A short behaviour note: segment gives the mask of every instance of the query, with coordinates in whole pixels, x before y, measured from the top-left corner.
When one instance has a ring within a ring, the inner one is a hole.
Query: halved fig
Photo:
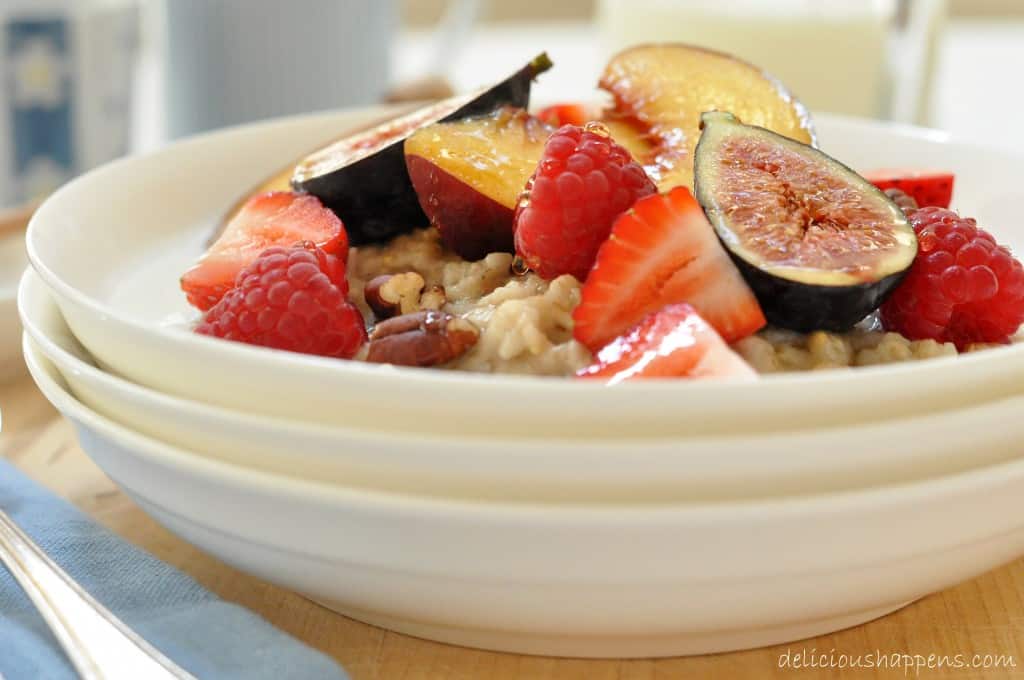
[[[406,140],[404,146],[408,172],[422,208],[433,225],[437,226],[446,245],[466,260],[478,260],[492,252],[513,252],[513,216],[519,196],[536,167],[547,139],[554,129],[521,109],[505,107],[487,116],[431,125],[417,131]]]
[[[502,106],[528,107],[532,80],[553,65],[546,54],[541,54],[513,75],[496,85],[476,92],[451,98],[335,142],[303,159],[294,170],[291,183],[295,189],[315,195],[344,221],[353,245],[383,241],[397,234],[426,225],[427,219],[420,206],[408,175],[402,146],[405,139],[419,128],[441,121],[450,121],[488,113]]]
[[[695,153],[695,194],[715,230],[759,300],[767,318],[774,325],[803,332],[818,330],[842,331],[850,328],[877,308],[910,268],[917,251],[917,239],[902,211],[886,195],[848,167],[816,149],[760,127],[743,125],[730,113],[712,112],[702,115],[703,132]]]
[[[638,157],[663,192],[677,186],[693,187],[693,151],[699,137],[700,116],[704,111],[727,108],[748,123],[760,125],[804,143],[814,143],[815,134],[808,111],[778,80],[756,67],[730,55],[686,44],[650,44],[632,47],[617,54],[608,62],[599,82],[600,87],[611,93],[615,101],[614,114],[636,120],[654,143],[654,152],[646,157]]]
[[[215,229],[207,239],[207,246],[212,245],[221,235],[233,219],[251,199],[269,192],[286,191],[293,191],[292,179],[296,166],[305,158],[306,153],[265,178],[258,184],[237,200],[229,209]],[[393,120],[394,116],[381,118],[360,128],[361,132]],[[405,111],[412,111],[419,107],[406,107]]]

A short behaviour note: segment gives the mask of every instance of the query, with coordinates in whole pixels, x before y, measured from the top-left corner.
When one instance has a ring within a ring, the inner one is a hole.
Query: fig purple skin
[[[417,129],[426,125],[486,114],[502,106],[528,107],[532,82],[536,76],[550,68],[552,63],[546,54],[541,54],[510,77],[477,94],[457,96],[429,106],[397,119],[338,141],[310,155],[298,165],[292,178],[293,189],[315,195],[342,219],[348,232],[350,243],[355,246],[383,242],[394,236],[428,224],[428,219],[421,208],[407,170],[403,147],[404,140]]]
[[[760,127],[744,125],[729,113],[713,112],[702,115],[702,134],[694,156],[694,194],[725,247],[756,296],[768,321],[775,326],[802,332],[819,330],[846,332],[878,308],[906,275],[917,253],[917,239],[901,209],[891,199],[851,169],[816,149]]]
[[[766,273],[730,252],[733,260],[758,299],[766,318],[771,325],[804,333],[820,330],[845,333],[878,308],[906,275],[906,270],[894,273],[873,282],[839,287],[797,283]]]

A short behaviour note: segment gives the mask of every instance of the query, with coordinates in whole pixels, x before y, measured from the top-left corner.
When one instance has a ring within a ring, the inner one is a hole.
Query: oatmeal
[[[733,348],[760,373],[768,373],[831,369],[910,361],[958,354],[952,343],[941,344],[933,340],[910,341],[897,333],[856,329],[847,333],[832,333],[821,331],[805,334],[775,329],[768,329],[733,344]]]
[[[375,318],[363,299],[366,282],[382,274],[419,273],[426,289],[444,290],[443,310],[472,324],[479,332],[479,341],[467,352],[443,368],[481,372],[512,373],[564,376],[572,375],[592,362],[593,354],[573,337],[573,311],[580,301],[580,283],[570,274],[546,281],[533,273],[513,274],[513,254],[493,253],[471,263],[444,248],[435,229],[424,229],[397,237],[386,245],[353,248],[348,263],[352,299],[370,322]],[[878,323],[865,323],[844,334],[819,331],[806,334],[770,327],[738,342],[731,347],[761,374],[845,368],[902,362],[957,355],[955,345],[928,340],[909,340],[898,333],[880,331]],[[978,351],[989,346],[977,344],[966,351]]]
[[[382,274],[397,274],[414,271],[422,275],[426,287],[442,286],[446,299],[443,310],[473,324],[481,334],[473,349],[445,366],[449,368],[481,372],[516,373],[550,375],[571,375],[591,362],[591,353],[572,337],[572,311],[579,302],[580,284],[573,276],[565,275],[548,282],[535,274],[515,275],[512,270],[513,256],[507,253],[492,253],[475,262],[467,262],[442,247],[436,229],[425,229],[397,237],[387,245],[353,249],[349,259],[350,298],[359,305],[367,319],[373,319],[362,294],[367,281]]]
[[[453,364],[453,368],[476,371],[563,375],[572,374],[591,363],[591,353],[572,337],[572,310],[579,302],[580,285],[574,277],[565,274],[548,283],[533,273],[505,283],[478,300],[457,301],[450,306],[457,310],[462,309],[461,315],[481,329],[480,339],[476,346]]]
[[[764,85],[756,68],[682,44],[624,50],[606,65],[602,82],[615,104],[600,111],[568,102],[533,113],[525,109],[532,80],[553,64],[543,54],[491,89],[450,99],[329,143],[283,174],[294,191],[266,190],[289,184],[276,177],[234,207],[205,254],[179,280],[188,301],[204,314],[195,332],[232,341],[337,359],[446,370],[572,376],[615,384],[627,379],[668,378],[751,380],[759,373],[848,368],[948,356],[1013,342],[1024,323],[1024,264],[973,218],[949,209],[956,177],[949,171],[907,168],[859,172],[816,147],[810,114],[776,84],[760,93],[737,87],[736,68],[747,69]],[[709,107],[689,96],[692,80],[678,75],[692,69],[722,100]],[[777,125],[747,126],[744,111],[768,112]],[[675,125],[673,116],[686,118],[694,135],[659,134]],[[690,161],[682,173],[662,172],[681,152]]]

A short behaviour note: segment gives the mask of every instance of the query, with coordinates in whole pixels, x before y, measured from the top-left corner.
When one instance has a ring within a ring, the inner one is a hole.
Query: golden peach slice
[[[433,225],[437,226],[446,245],[465,259],[474,260],[496,251],[513,251],[513,217],[519,197],[540,159],[545,143],[553,128],[520,109],[504,108],[488,116],[432,125],[418,130],[405,141],[404,148],[408,173],[422,208]]]
[[[633,119],[645,130],[656,146],[650,158],[640,159],[650,166],[662,191],[681,185],[693,188],[693,153],[699,137],[701,113],[715,110],[728,111],[744,123],[762,127],[804,143],[814,144],[815,135],[809,112],[777,79],[754,66],[729,55],[685,44],[657,44],[636,46],[619,53],[607,64],[599,84],[615,98],[615,115]]]

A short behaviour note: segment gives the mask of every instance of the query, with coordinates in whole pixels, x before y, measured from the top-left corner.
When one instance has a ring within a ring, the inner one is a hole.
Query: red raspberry
[[[215,306],[210,309],[196,329],[197,333],[278,349],[332,357],[352,358],[366,340],[366,331],[361,313],[347,299],[348,288],[344,262],[308,241],[289,248],[271,247],[262,252],[258,258],[239,273],[233,286]]]
[[[991,235],[978,227],[974,219],[961,217],[951,210],[928,206],[914,212],[908,217],[918,237],[919,252],[906,278],[881,308],[881,318],[887,329],[896,331],[911,339],[931,338],[943,342],[953,342],[961,350],[972,343],[1006,343],[1024,322],[1024,269],[1007,247],[999,246]]]
[[[639,164],[634,161],[629,152],[612,140],[604,126],[599,123],[590,123],[583,127],[564,125],[547,140],[539,165],[526,185],[526,192],[516,212],[514,224],[516,250],[528,266],[546,280],[568,273],[583,282],[594,262],[598,248],[609,236],[613,221],[639,199],[656,192],[656,186]]]

